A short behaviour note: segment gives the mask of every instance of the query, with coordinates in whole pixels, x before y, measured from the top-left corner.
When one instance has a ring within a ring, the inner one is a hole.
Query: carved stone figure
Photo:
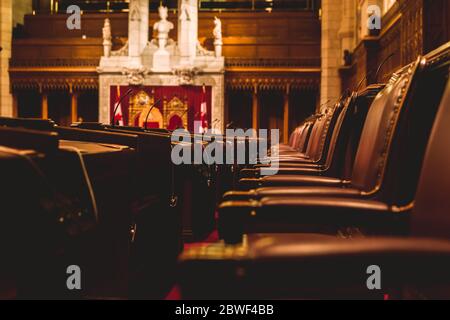
[[[215,26],[213,30],[214,42],[214,44],[216,57],[221,57],[222,55],[222,47],[223,43],[222,38],[222,27],[221,20],[218,18],[216,16],[214,22]]]
[[[190,10],[189,1],[187,0],[182,0],[180,11],[180,14],[179,19],[183,21],[189,21],[191,20],[190,15]]]
[[[112,42],[112,38],[110,21],[107,17],[107,19],[105,19],[103,29],[102,28],[103,34],[103,38],[104,56],[106,57],[110,57],[111,55]]]
[[[124,67],[122,70],[122,74],[126,76],[129,84],[132,85],[142,85],[144,82],[145,77],[148,73],[148,71],[145,67],[133,68]]]
[[[218,40],[222,41],[222,24],[220,19],[216,17],[215,17],[214,21],[215,27],[213,31],[214,38],[216,41]]]
[[[167,7],[161,6],[159,8],[159,15],[161,20],[155,23],[153,29],[158,32],[157,33],[158,44],[159,50],[164,50],[167,44],[169,37],[169,32],[175,27],[172,23],[167,20],[168,15],[168,11]]]
[[[184,67],[180,67],[178,68],[174,68],[172,72],[178,77],[178,84],[181,85],[193,85],[195,76],[199,74],[199,70],[196,68]]]

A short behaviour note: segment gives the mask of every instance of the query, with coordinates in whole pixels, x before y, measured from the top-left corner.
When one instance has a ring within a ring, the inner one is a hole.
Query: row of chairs
[[[450,296],[450,218],[450,202],[447,194],[450,189],[449,154],[450,88],[449,82],[450,42],[395,72],[386,84],[370,86],[364,90],[343,97],[332,107],[304,122],[291,136],[290,144],[279,148],[279,155],[267,158],[280,166],[275,176],[261,176],[263,165],[250,166],[240,171],[240,180],[234,191],[226,192],[218,206],[218,225],[221,242],[196,246],[183,252],[179,260],[179,283],[183,297],[191,299],[212,298],[277,298],[413,298]],[[368,285],[368,272],[374,268],[381,270],[382,287]]]

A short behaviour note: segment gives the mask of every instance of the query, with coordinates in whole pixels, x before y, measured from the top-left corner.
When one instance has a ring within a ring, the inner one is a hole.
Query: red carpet
[[[192,243],[187,243],[183,246],[185,250],[193,247],[209,243],[213,243],[218,241],[219,239],[218,233],[217,230],[211,233],[204,241]],[[166,297],[165,300],[181,300],[181,293],[179,287],[175,285],[170,292]]]

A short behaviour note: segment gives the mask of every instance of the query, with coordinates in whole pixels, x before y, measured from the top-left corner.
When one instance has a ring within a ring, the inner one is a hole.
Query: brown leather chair
[[[259,200],[222,202],[219,207],[219,232],[228,241],[239,241],[241,233],[254,232],[271,232],[302,230],[308,225],[317,228],[317,224],[322,225],[333,226],[332,230],[355,225],[360,227],[373,229],[377,232],[401,232],[403,223],[401,215],[392,215],[390,208],[402,208],[412,199],[417,183],[417,177],[431,126],[448,78],[448,69],[445,64],[448,60],[449,44],[432,53],[396,74],[388,85],[376,98],[371,108],[364,128],[355,162],[351,181],[326,177],[304,176],[278,176],[270,177],[271,181],[283,185],[307,185],[320,187],[295,188],[280,188],[276,190],[262,190],[269,193]],[[340,200],[326,201],[328,196],[341,198]]]
[[[314,115],[304,120],[297,128],[296,127],[290,136],[288,145],[281,143],[279,146],[279,151],[281,155],[285,152],[292,152],[303,153],[306,148],[305,144],[310,131],[311,126],[313,125],[315,120],[317,116]]]
[[[302,163],[297,161],[282,161],[278,162],[277,175],[289,174],[293,172],[299,175],[313,175],[333,177],[339,177],[345,180],[349,179],[362,130],[368,111],[372,102],[375,97],[385,85],[373,85],[358,93],[355,93],[343,103],[342,110],[339,115],[330,140],[325,161],[321,164]],[[242,179],[243,188],[247,188],[246,183],[252,185],[256,181],[254,178],[260,176],[261,168],[256,168],[251,170],[247,169],[247,179]],[[224,201],[248,197],[245,192],[240,191],[236,192],[230,192],[224,195]]]
[[[338,118],[343,108],[343,99],[332,107],[325,109],[324,113],[316,115],[306,147],[305,153],[295,150],[280,152],[275,158],[269,157],[265,160],[281,162],[292,162],[314,164],[322,163],[325,159],[329,145],[330,139]],[[245,169],[241,172],[241,176],[249,175],[247,174]]]
[[[448,194],[450,190],[450,128],[450,82],[447,89],[433,127],[422,168],[410,222],[410,231],[406,237],[369,237],[345,238],[314,234],[250,234],[241,245],[226,245],[222,243],[208,244],[186,250],[180,257],[180,288],[184,299],[312,299],[322,298],[341,299],[345,298],[406,299],[450,299],[450,198]],[[379,268],[381,280],[381,290],[370,290],[367,284],[372,271],[371,266]]]
[[[291,135],[290,135],[288,144],[280,144],[279,149],[281,153],[284,151],[298,151],[300,148],[300,140],[303,133],[307,128],[308,124],[308,122],[304,121],[303,123],[296,128],[294,130]]]

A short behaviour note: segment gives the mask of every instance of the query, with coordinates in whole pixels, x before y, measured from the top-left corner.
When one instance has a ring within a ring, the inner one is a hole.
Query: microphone
[[[378,75],[383,65],[392,57],[397,53],[392,53],[382,61],[378,67],[378,68],[375,75],[375,80]],[[364,80],[368,79],[369,76],[373,74],[374,69],[373,68],[370,72],[365,75],[358,84],[355,91],[358,91]]]
[[[379,66],[375,74],[374,78],[376,78],[373,80],[376,80],[378,76],[380,71],[381,71],[381,69],[388,60],[395,55],[395,52],[391,54],[384,60],[382,62]]]
[[[145,119],[144,126],[145,130],[147,130],[147,121],[150,114],[153,109],[156,105],[157,104],[162,100],[160,99],[159,99],[154,103],[153,104],[147,114]]]
[[[115,107],[113,111],[113,113],[111,117],[111,122],[110,122],[112,126],[115,126],[114,118],[118,108],[122,103],[124,99],[130,95],[134,90],[131,88],[125,93],[126,94],[121,97],[120,98]]]

